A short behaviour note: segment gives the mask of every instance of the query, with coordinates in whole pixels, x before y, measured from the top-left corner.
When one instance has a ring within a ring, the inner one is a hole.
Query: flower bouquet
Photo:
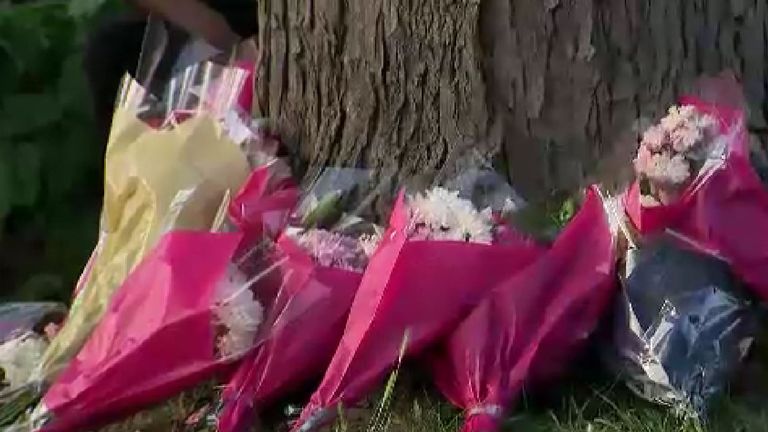
[[[480,185],[463,182],[460,187],[436,187],[416,193],[400,193],[393,208],[388,227],[376,252],[370,261],[354,299],[342,338],[320,385],[314,393],[295,426],[294,431],[313,430],[331,420],[340,404],[351,405],[363,398],[395,364],[403,349],[407,355],[417,354],[451,330],[498,282],[533,262],[540,252],[539,247],[506,229],[501,216],[512,201],[510,197],[500,200],[501,207],[479,207],[473,203],[489,195]]]
[[[299,190],[292,178],[290,170],[281,159],[275,159],[269,162],[265,162],[251,173],[245,183],[230,203],[227,210],[227,228],[241,233],[244,237],[237,254],[239,256],[255,251],[253,246],[266,239],[276,239],[282,231],[299,198]],[[247,261],[247,257],[243,257],[242,261]],[[272,140],[280,140],[273,137]]]
[[[253,422],[257,410],[309,379],[321,375],[327,366],[341,338],[350,308],[364,271],[377,246],[381,230],[358,214],[377,198],[381,188],[369,188],[375,182],[371,172],[354,169],[326,169],[312,185],[292,216],[289,224],[274,246],[274,259],[277,263],[281,279],[266,280],[255,287],[261,291],[280,291],[267,308],[265,323],[259,337],[259,345],[247,356],[223,391],[215,414],[218,430],[224,432],[246,431]],[[280,287],[269,287],[276,282]]]
[[[716,118],[701,111],[692,105],[671,106],[666,116],[660,120],[659,124],[649,127],[643,134],[634,164],[636,172],[640,180],[642,206],[649,207],[672,204],[680,198],[683,191],[695,178],[696,173],[700,172],[709,158],[717,158],[723,150],[717,127]]]
[[[144,409],[214,378],[220,373],[227,372],[256,346],[266,307],[283,292],[265,292],[256,288],[263,285],[272,286],[276,266],[268,247],[268,233],[258,222],[288,214],[295,203],[295,187],[269,165],[253,172],[240,192],[231,202],[227,219],[218,225],[226,234],[176,230],[164,235],[159,243],[130,274],[112,299],[104,316],[77,355],[48,390],[29,420],[35,430],[65,431],[98,426]],[[185,340],[182,347],[177,342],[179,336]],[[264,236],[256,242],[254,233]]]
[[[48,345],[50,340],[54,337],[66,313],[66,307],[55,303],[7,303],[0,305],[0,387],[6,398],[13,398],[14,392],[22,388],[27,382],[32,374],[32,370],[39,361]],[[6,426],[14,418],[0,418],[0,426]],[[20,400],[16,403],[23,405],[31,401]]]
[[[432,357],[433,371],[437,386],[452,403],[465,411],[466,417],[462,432],[494,431],[499,430],[505,413],[528,381],[541,378],[551,379],[568,366],[568,362],[584,344],[609,305],[615,291],[616,234],[611,221],[610,208],[594,187],[588,190],[582,207],[559,235],[551,247],[529,266],[501,281],[445,341]]]
[[[170,397],[208,378],[244,354],[250,347],[261,319],[261,308],[245,285],[245,277],[230,264],[241,235],[185,231],[175,231],[165,235],[128,277],[110,301],[105,314],[77,355],[59,375],[30,417],[31,430],[58,431],[74,431],[94,428]]]
[[[209,64],[194,69],[182,79],[169,80],[167,97],[159,100],[134,81],[126,78],[119,97],[106,154],[104,206],[102,212],[99,241],[81,277],[65,324],[51,342],[32,374],[23,395],[26,399],[38,397],[78,353],[107,310],[111,297],[131,273],[166,233],[177,230],[210,231],[219,229],[231,199],[248,179],[254,169],[274,169],[273,143],[265,141],[255,125],[241,115],[237,106],[238,96],[249,72],[239,68]],[[19,415],[18,404],[6,404],[15,397],[0,399],[0,414]],[[160,115],[166,120],[161,128],[152,127],[144,120]],[[176,119],[179,106],[188,109],[189,115],[183,120]]]
[[[763,299],[768,299],[768,223],[768,192],[750,163],[745,113],[742,108],[743,100],[739,86],[733,78],[723,77],[702,80],[699,97],[682,97],[680,107],[672,109],[659,125],[653,127],[644,135],[635,164],[640,179],[632,185],[625,197],[626,211],[634,227],[642,235],[665,232],[673,235],[699,250],[719,256],[728,262],[734,274]]]
[[[644,134],[635,164],[639,179],[625,196],[627,250],[621,276],[624,287],[617,309],[614,331],[615,343],[612,363],[631,389],[646,399],[674,407],[678,413],[704,420],[711,401],[723,390],[731,373],[747,353],[755,333],[755,318],[748,290],[764,299],[768,298],[768,193],[750,164],[747,133],[741,92],[734,78],[724,77],[702,80],[699,97],[684,97],[657,126],[653,126]],[[675,153],[671,158],[659,155]]]
[[[748,353],[756,334],[757,317],[753,302],[726,262],[703,251],[697,250],[673,237],[661,235],[646,239],[629,247],[621,273],[624,288],[616,309],[614,328],[614,351],[611,357],[611,364],[632,391],[647,400],[672,407],[677,414],[706,421],[708,408],[726,387],[730,377]]]
[[[250,170],[246,155],[224,131],[220,124],[203,112],[169,129],[156,130],[144,124],[131,110],[118,107],[106,156],[106,177],[100,241],[76,296],[66,323],[44,356],[36,377],[40,381],[49,383],[77,352],[103,314],[110,297],[128,275],[165,232],[180,229],[209,231],[214,227],[217,216],[227,204],[228,197],[234,194],[246,180]],[[157,159],[169,162],[158,164]]]
[[[67,311],[65,306],[57,303],[22,303],[4,303],[0,304],[0,341],[6,342],[21,334],[32,331],[40,335],[54,336]]]

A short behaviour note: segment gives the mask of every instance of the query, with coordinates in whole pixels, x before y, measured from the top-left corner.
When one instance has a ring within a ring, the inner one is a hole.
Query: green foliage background
[[[0,298],[66,300],[97,236],[101,189],[101,169],[104,144],[97,141],[90,111],[90,99],[81,69],[82,49],[88,30],[99,14],[108,13],[119,3],[102,0],[20,1],[0,0]]]

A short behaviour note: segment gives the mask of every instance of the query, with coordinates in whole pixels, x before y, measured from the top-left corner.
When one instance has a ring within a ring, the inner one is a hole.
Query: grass
[[[545,393],[524,395],[503,426],[506,432],[768,432],[768,392],[758,391],[762,386],[751,382],[753,390],[744,394],[744,389],[733,389],[734,396],[725,398],[713,408],[711,422],[705,429],[694,422],[675,417],[670,410],[640,400],[624,388],[623,384],[599,374],[592,376],[575,377],[550,389]],[[450,406],[434,391],[424,373],[418,367],[404,366],[369,403],[358,408],[341,411],[341,418],[334,427],[327,428],[326,432],[459,432],[461,425],[461,412]],[[186,419],[206,404],[209,388],[203,388],[180,397],[150,412],[144,413],[118,425],[114,425],[99,432],[215,432],[214,428],[202,426],[196,427],[185,425]],[[284,415],[286,404],[273,409],[267,416],[266,424],[257,432],[287,432],[289,419]],[[751,367],[744,367],[745,379],[756,378]],[[300,406],[305,394],[294,401],[294,406]]]
[[[180,432],[205,431],[204,427],[189,424],[192,416],[206,408],[214,392],[214,386],[210,383],[205,383],[191,391],[186,392],[157,407],[138,413],[123,421],[101,429],[99,432]]]
[[[723,400],[713,411],[711,422],[705,429],[695,422],[678,418],[668,410],[639,400],[619,383],[615,382],[599,385],[586,385],[581,381],[558,389],[554,394],[538,400],[522,401],[506,422],[503,431],[514,432],[748,432],[768,432],[768,406],[735,399]],[[461,418],[460,413],[448,406],[436,395],[426,390],[411,390],[400,394],[393,413],[392,432],[455,432],[460,430]]]

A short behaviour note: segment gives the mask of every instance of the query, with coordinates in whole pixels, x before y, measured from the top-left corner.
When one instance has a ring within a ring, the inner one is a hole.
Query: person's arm
[[[225,18],[200,0],[130,0],[136,5],[147,12],[156,14],[194,35],[202,38],[215,47],[221,49],[228,49],[240,42],[241,38],[231,28]]]

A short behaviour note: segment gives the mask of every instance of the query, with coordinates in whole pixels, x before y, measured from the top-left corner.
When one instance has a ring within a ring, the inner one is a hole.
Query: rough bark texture
[[[395,169],[403,179],[416,174],[431,174],[474,150],[483,155],[501,151],[514,184],[529,197],[557,189],[575,189],[591,176],[599,165],[614,157],[628,167],[639,119],[653,119],[700,75],[731,69],[742,79],[751,109],[751,126],[759,134],[767,131],[766,70],[768,7],[764,0],[273,0],[260,2],[260,40],[266,54],[259,89],[262,113],[277,119],[309,169],[332,163]]]

